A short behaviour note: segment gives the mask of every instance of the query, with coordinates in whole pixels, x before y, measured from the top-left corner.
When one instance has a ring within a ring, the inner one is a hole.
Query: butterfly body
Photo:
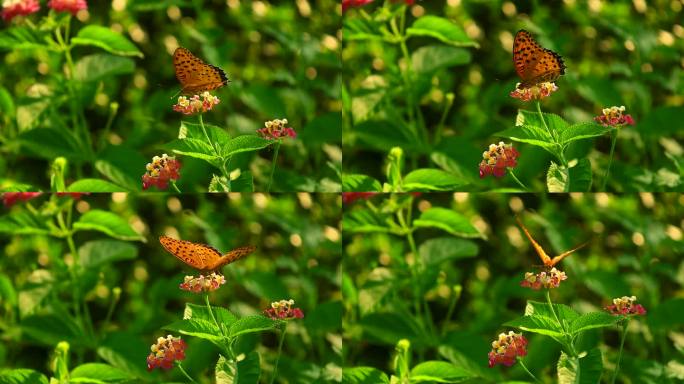
[[[548,255],[540,245],[534,240],[529,232],[520,219],[516,217],[517,222],[523,230],[526,236],[541,259],[543,263],[544,267],[549,269],[553,267],[566,257],[581,248],[587,245],[589,243],[584,243],[568,251],[562,253],[552,258]]]
[[[174,50],[173,61],[176,77],[183,87],[181,93],[194,94],[219,88],[227,84],[229,81],[224,71],[219,67],[206,63],[194,55],[187,49],[180,47]]]
[[[524,30],[519,30],[516,34],[513,47],[513,60],[516,71],[521,80],[518,89],[529,88],[544,82],[553,82],[565,73],[566,67],[562,58],[559,54],[548,49],[541,47],[534,39],[530,33]]]
[[[178,240],[165,236],[160,236],[159,240],[162,246],[171,254],[188,265],[200,271],[204,272],[215,271],[226,265],[238,260],[250,254],[257,249],[253,246],[248,246],[240,247],[223,254],[211,246],[206,245],[183,240]]]

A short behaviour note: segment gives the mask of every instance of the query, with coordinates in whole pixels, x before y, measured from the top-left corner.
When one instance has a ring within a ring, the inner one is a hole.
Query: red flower
[[[517,88],[521,83],[517,83],[515,90],[510,93],[511,97],[519,99],[526,102],[533,100],[541,100],[549,96],[553,93],[559,89],[553,82],[545,82],[543,83],[537,84],[529,88]]]
[[[89,8],[85,0],[51,0],[48,2],[48,6],[58,12],[69,12],[75,15],[81,10]]]
[[[207,112],[213,109],[214,106],[220,103],[220,99],[216,96],[211,95],[207,90],[201,94],[202,99],[200,101],[200,95],[194,95],[189,99],[185,96],[180,96],[177,103],[172,107],[174,111],[182,113],[185,115],[190,115]]]
[[[511,331],[507,334],[501,333],[498,339],[492,342],[492,351],[490,351],[488,355],[490,368],[498,364],[502,364],[506,366],[510,366],[514,364],[517,357],[526,355],[527,353],[526,347],[528,343],[522,334],[517,334]]]
[[[274,120],[265,122],[265,128],[258,129],[256,132],[260,135],[259,136],[265,139],[274,140],[284,137],[288,137],[295,138],[296,134],[295,129],[284,126],[288,124],[288,119],[276,119]]]
[[[602,115],[594,117],[594,120],[604,126],[619,127],[626,125],[634,125],[635,123],[631,115],[627,114],[622,114],[626,111],[624,106],[616,107],[618,106],[614,106],[609,108],[604,108],[602,111]]]
[[[174,337],[169,334],[166,338],[160,337],[158,338],[157,343],[151,346],[151,352],[147,359],[147,367],[148,371],[152,371],[155,367],[160,367],[167,370],[173,367],[173,362],[177,360],[185,360],[185,355],[186,343],[179,337]]]
[[[70,192],[58,192],[55,194],[59,197],[69,196],[75,200],[79,200],[83,195],[90,195],[90,193]]]
[[[359,199],[368,199],[378,194],[378,192],[343,192],[342,194],[342,198],[343,204],[349,204]]]
[[[294,304],[294,300],[290,299],[291,300],[282,300],[275,302],[271,303],[271,308],[264,310],[264,314],[268,317],[274,320],[288,320],[296,318],[300,319],[304,317],[303,311],[299,308],[293,308]]]
[[[222,285],[226,283],[225,277],[221,275],[214,272],[212,274],[205,276],[200,274],[199,276],[185,276],[184,282],[179,285],[180,289],[187,291],[196,293],[213,291],[217,289]]]
[[[7,192],[2,194],[2,199],[5,207],[10,207],[19,201],[27,201],[39,196],[43,192]]]
[[[519,152],[512,147],[512,144],[505,144],[500,141],[498,145],[492,144],[490,145],[488,151],[483,152],[483,159],[479,165],[479,170],[480,178],[483,178],[489,175],[493,175],[496,177],[504,177],[507,168],[514,168],[517,164],[517,159],[519,156]]]
[[[11,21],[11,19],[18,15],[25,16],[39,11],[40,7],[38,0],[4,0],[2,7],[2,18],[7,22]]]
[[[637,300],[636,296],[627,297],[626,295],[622,297],[613,299],[613,305],[606,306],[605,309],[613,315],[618,316],[645,315],[646,311],[644,307],[639,304],[635,304],[636,299]]]
[[[543,271],[537,274],[526,272],[525,279],[521,282],[521,286],[530,288],[534,290],[538,290],[541,288],[551,289],[552,288],[556,288],[560,285],[561,281],[568,279],[564,272],[558,270],[554,267],[549,271]]]
[[[178,180],[180,177],[179,171],[181,167],[180,162],[173,157],[166,156],[168,155],[163,153],[162,157],[154,156],[152,163],[147,163],[146,168],[147,172],[142,177],[144,190],[148,189],[150,186],[155,185],[157,188],[162,190],[167,188],[169,180]]]

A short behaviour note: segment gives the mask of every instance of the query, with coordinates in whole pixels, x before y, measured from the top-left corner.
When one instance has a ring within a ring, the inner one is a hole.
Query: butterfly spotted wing
[[[183,87],[181,92],[190,94],[194,94],[219,88],[227,84],[228,79],[224,71],[220,68],[206,63],[194,55],[187,49],[180,47],[174,51],[173,60],[176,77]]]
[[[206,245],[182,240],[178,240],[165,236],[160,236],[159,240],[162,246],[171,254],[188,265],[200,271],[211,271],[216,270],[225,265],[233,262],[246,256],[254,251],[257,248],[252,246],[241,247],[231,251],[223,255],[213,247]]]
[[[521,80],[521,82],[518,88],[529,88],[540,83],[554,81],[564,74],[566,67],[560,55],[548,49],[541,47],[534,39],[528,31],[521,30],[516,33],[513,48],[513,59],[516,71]]]
[[[548,255],[540,245],[534,240],[529,232],[520,219],[516,217],[517,222],[523,230],[526,236],[529,240],[541,259],[545,267],[550,268],[554,267],[558,263],[566,257],[581,248],[587,245],[589,243],[584,243],[568,251],[564,252],[559,255],[552,258],[548,256]]]

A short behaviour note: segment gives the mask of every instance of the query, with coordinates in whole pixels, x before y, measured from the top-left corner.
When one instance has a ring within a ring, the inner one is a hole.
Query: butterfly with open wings
[[[173,61],[176,77],[182,86],[181,93],[188,94],[196,94],[205,91],[213,90],[224,86],[229,82],[226,73],[219,67],[206,63],[197,57],[184,47],[178,47],[174,52],[173,57]]]
[[[552,258],[547,254],[544,250],[532,237],[530,233],[519,218],[516,215],[516,220],[522,229],[534,248],[541,259],[545,268],[549,269],[555,267],[555,265],[574,252],[587,245],[588,241],[582,244],[560,254]]]
[[[166,236],[161,235],[159,239],[162,246],[171,254],[191,267],[203,272],[208,272],[215,271],[226,265],[238,260],[252,253],[256,250],[256,246],[245,246],[234,249],[224,254],[222,254],[213,247],[206,245],[183,240],[179,240]]]

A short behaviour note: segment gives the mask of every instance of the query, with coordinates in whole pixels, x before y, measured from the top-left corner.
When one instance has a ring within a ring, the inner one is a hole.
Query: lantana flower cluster
[[[291,300],[282,300],[271,303],[271,308],[264,310],[264,314],[268,317],[274,320],[281,320],[300,319],[304,317],[303,311],[299,308],[295,308],[294,305],[295,304],[294,300],[290,299]]]
[[[212,110],[214,106],[220,104],[220,99],[216,96],[211,95],[207,90],[200,95],[194,95],[189,99],[185,96],[180,96],[177,103],[172,107],[174,111],[179,112],[185,115],[193,115],[199,113],[203,113]]]
[[[24,202],[40,196],[43,192],[6,192],[2,194],[2,200],[5,207],[10,207],[18,202]]]
[[[502,141],[497,144],[491,144],[488,150],[483,153],[483,159],[479,165],[479,170],[480,178],[483,178],[489,175],[493,175],[496,177],[504,177],[507,168],[514,168],[517,164],[517,159],[520,155],[518,151],[513,148],[512,144],[506,144]]]
[[[565,272],[559,270],[554,267],[549,271],[543,271],[539,273],[526,272],[524,280],[520,283],[522,287],[528,287],[534,290],[538,290],[542,288],[549,289],[558,287],[562,281],[567,279]]]
[[[624,315],[628,316],[631,315],[645,315],[646,311],[644,307],[640,304],[636,304],[637,299],[636,296],[624,296],[622,297],[613,299],[613,304],[605,307],[605,309],[613,315],[619,316]]]
[[[189,276],[185,276],[184,282],[179,285],[180,289],[187,291],[196,293],[213,291],[217,289],[221,286],[226,283],[225,277],[223,275],[213,272],[209,275]]]
[[[604,126],[619,127],[626,125],[634,125],[634,121],[631,115],[627,114],[624,114],[625,110],[624,106],[616,107],[618,106],[613,106],[609,108],[604,108],[601,115],[594,118],[595,121]]]
[[[274,120],[265,122],[265,127],[257,130],[257,134],[261,137],[265,139],[274,140],[284,137],[296,138],[296,133],[294,129],[290,127],[285,127],[288,123],[288,119],[276,119]]]
[[[489,368],[493,367],[497,364],[502,364],[506,366],[510,366],[514,364],[517,357],[526,356],[527,354],[527,346],[528,342],[521,333],[519,335],[510,330],[508,334],[504,333],[499,334],[498,339],[492,342],[492,351],[490,351],[488,355],[489,359]]]
[[[528,88],[519,88],[521,83],[517,83],[515,90],[510,93],[511,97],[519,99],[525,102],[536,100],[541,100],[549,96],[553,93],[559,89],[553,82],[545,82],[538,84],[534,85]]]
[[[187,346],[185,342],[179,337],[173,337],[171,334],[166,337],[159,337],[156,343],[151,346],[151,352],[147,359],[147,370],[151,371],[155,368],[160,367],[167,370],[173,368],[173,362],[183,360],[185,359],[185,350]]]
[[[146,165],[146,172],[142,177],[144,191],[153,185],[160,189],[166,189],[170,180],[178,180],[180,177],[179,171],[181,167],[181,163],[174,157],[163,154],[161,157],[157,156],[153,157],[152,162]]]
[[[3,0],[2,5],[2,17],[5,22],[10,22],[15,16],[26,16],[38,12],[40,9],[40,2],[37,0]],[[86,0],[50,0],[47,4],[48,7],[58,12],[69,12],[75,15],[81,10],[86,9],[88,6]]]

